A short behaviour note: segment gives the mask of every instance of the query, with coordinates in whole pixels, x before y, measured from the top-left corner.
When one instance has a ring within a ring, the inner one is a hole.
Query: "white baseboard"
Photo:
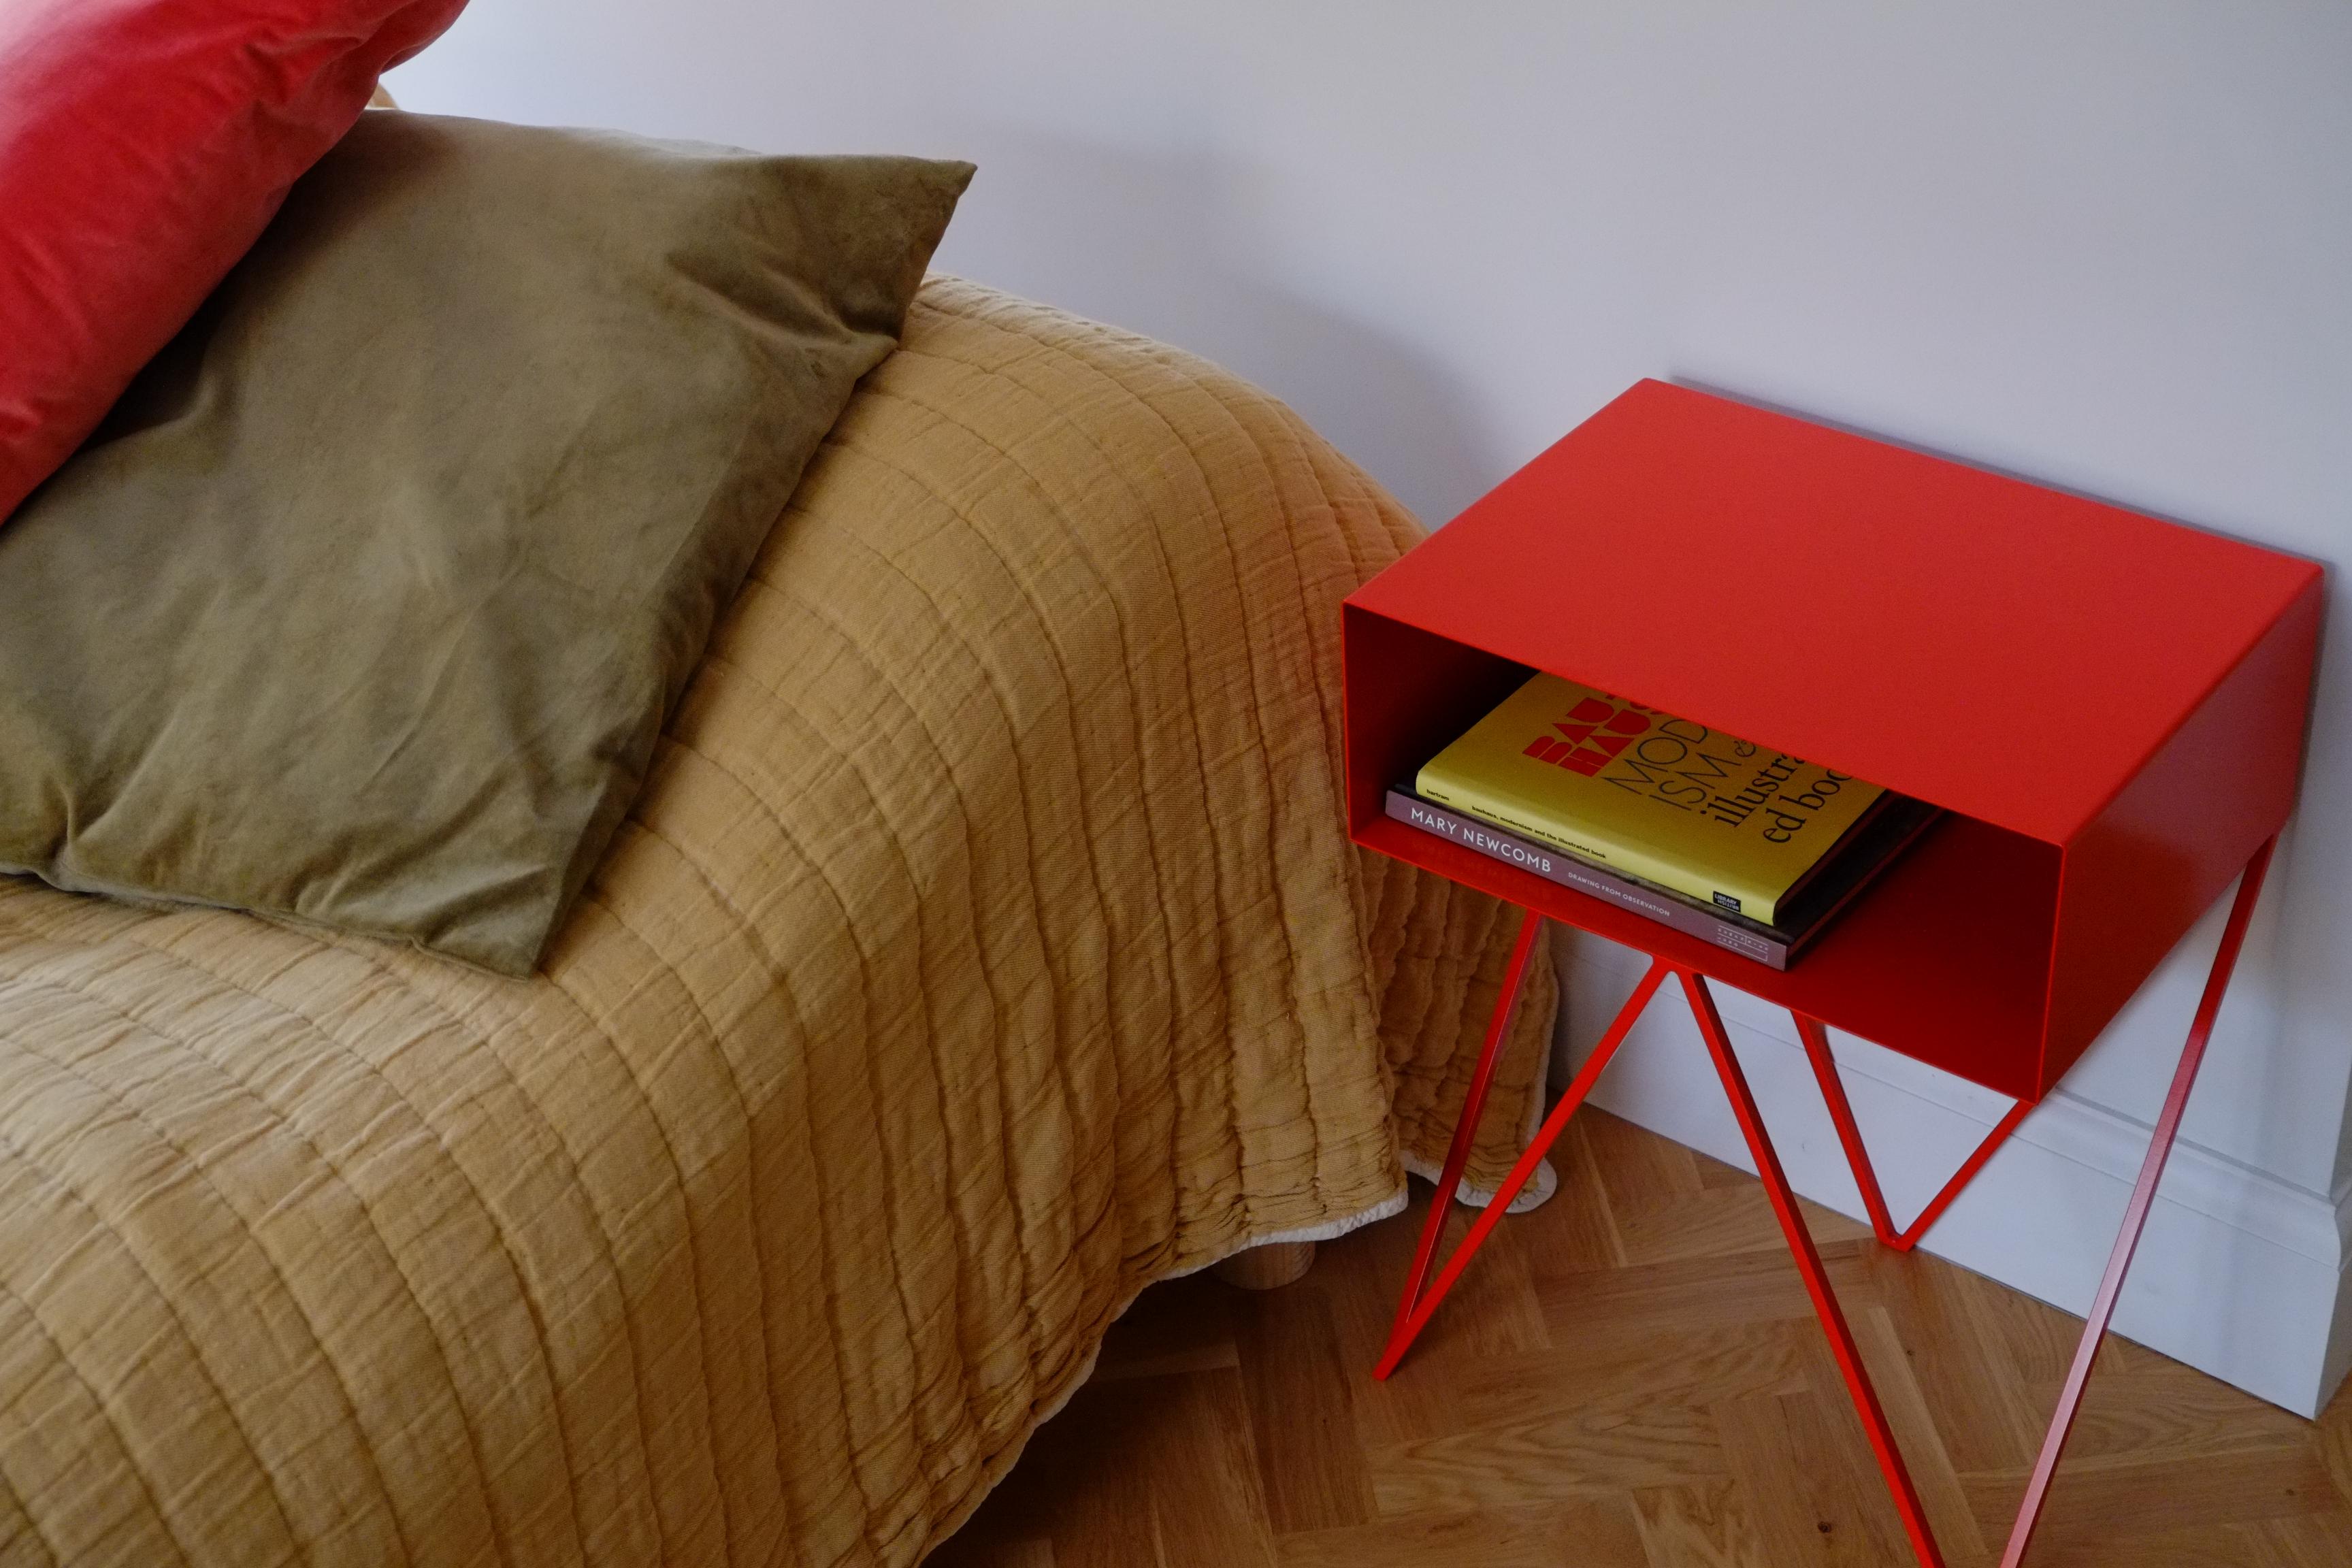
[[[2352,1188],[2331,1194],[2307,1191],[2184,1141],[2176,1145],[2115,1319],[2116,1331],[2299,1414],[2315,1415],[2352,1363],[2352,1312],[2340,1312],[2352,1243]],[[2033,1111],[1922,1244],[1921,1247],[2078,1314],[2087,1310],[2147,1144],[2149,1127],[2060,1089]],[[2008,1110],[2007,1100],[1849,1036],[1832,1034],[1833,1047],[1889,1205],[1899,1223],[1915,1215]],[[1673,986],[1661,991],[1592,1095],[1601,1108],[1744,1170],[1754,1169],[1684,1000]],[[1859,1218],[1863,1205],[1788,1015],[1727,987],[1715,988],[1719,1006],[1792,1184],[1802,1194]],[[1558,947],[1568,986],[1561,1040],[1572,1071],[1633,988],[1646,961],[1626,949],[1577,934]]]

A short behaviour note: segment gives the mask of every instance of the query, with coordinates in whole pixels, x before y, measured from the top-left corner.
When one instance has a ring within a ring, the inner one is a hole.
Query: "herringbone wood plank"
[[[1253,1296],[1201,1275],[1154,1289],[1115,1328],[1095,1379],[1038,1436],[1006,1483],[932,1560],[937,1568],[1873,1568],[1908,1565],[1908,1551],[1800,1280],[1753,1179],[1599,1112],[1582,1111],[1559,1147],[1562,1190],[1544,1209],[1508,1219],[1390,1383],[1370,1380],[1425,1211],[1425,1192],[1408,1214],[1328,1245],[1306,1280]],[[2314,1426],[2143,1349],[2110,1340],[2036,1548],[2034,1568],[2340,1568],[2352,1564],[2352,1399]],[[1987,1568],[1997,1558],[2080,1322],[1934,1258],[1887,1252],[1852,1221],[1809,1205],[1808,1216],[1953,1568]]]

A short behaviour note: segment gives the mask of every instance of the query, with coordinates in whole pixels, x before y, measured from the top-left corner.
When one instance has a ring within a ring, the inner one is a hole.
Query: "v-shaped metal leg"
[[[1911,1251],[2026,1117],[2035,1102],[2020,1099],[1907,1228],[1896,1229],[1849,1102],[1822,1025],[1818,1020],[1792,1012],[1794,1020],[1849,1163],[1875,1235],[1882,1243],[1896,1251]]]
[[[1423,1230],[1390,1338],[1372,1375],[1386,1380],[1560,1134],[1672,968],[1655,958],[1600,1043],[1424,1294],[1423,1287],[1439,1247],[1467,1157],[1517,981],[1540,917],[1529,910],[1489,1032]]]
[[[1924,1568],[1944,1568],[1940,1552],[1895,1436],[1801,1211],[1705,979],[1685,971],[1681,976],[1683,986],[1789,1248],[1798,1267],[1914,1550]]]
[[[2143,1229],[2245,937],[2275,841],[2261,847],[2243,872],[2195,1016],[2114,1247],[2001,1559],[2001,1568],[2021,1568]],[[1943,1559],[1902,1455],[1802,1217],[1704,978],[1684,971],[1679,975],[1738,1120],[1918,1561],[1926,1568],[1943,1568]],[[1800,1017],[1799,1024],[1880,1237],[1905,1248],[1916,1242],[2022,1118],[2025,1107],[2014,1109],[1906,1234],[1895,1235],[1860,1141],[1819,1023]]]
[[[1494,1197],[1424,1292],[1499,1054],[1499,1047],[1541,917],[1528,912],[1387,1346],[1374,1373],[1382,1379],[1391,1373],[1590,1091],[1668,974],[1678,978],[1873,1448],[1918,1562],[1926,1568],[1943,1568],[1943,1560],[1906,1464],[1704,977],[1655,956],[1633,994]],[[2016,1568],[2022,1563],[2178,1131],[2249,924],[2275,841],[2263,845],[2244,870],[2171,1087],[2000,1563]],[[2015,1106],[1906,1231],[1895,1229],[1819,1022],[1798,1014],[1799,1028],[1880,1240],[1901,1250],[1914,1247],[2031,1110],[2026,1101]]]

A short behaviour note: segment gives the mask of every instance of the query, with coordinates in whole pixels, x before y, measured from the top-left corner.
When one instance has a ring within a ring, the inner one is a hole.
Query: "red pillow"
[[[0,520],[71,455],[137,372],[173,335],[262,230],[293,183],[357,121],[381,72],[423,47],[452,22],[465,0],[0,0]]]

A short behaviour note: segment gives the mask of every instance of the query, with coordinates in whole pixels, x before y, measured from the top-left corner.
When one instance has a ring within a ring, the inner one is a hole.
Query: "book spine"
[[[1775,970],[1787,969],[1789,945],[1694,907],[1653,892],[1592,867],[1560,850],[1526,840],[1397,789],[1387,791],[1384,808],[1390,817],[1448,841],[1722,947]]]
[[[1655,847],[1581,822],[1570,828],[1556,826],[1516,801],[1459,776],[1432,776],[1438,771],[1433,763],[1416,782],[1420,798],[1432,799],[1451,809],[1470,813],[1526,839],[1579,858],[1587,865],[1599,864],[1620,875],[1655,883],[1707,903],[1724,893],[1737,900],[1738,911],[1768,924],[1775,915],[1777,901],[1768,889],[1754,886],[1730,886]]]

